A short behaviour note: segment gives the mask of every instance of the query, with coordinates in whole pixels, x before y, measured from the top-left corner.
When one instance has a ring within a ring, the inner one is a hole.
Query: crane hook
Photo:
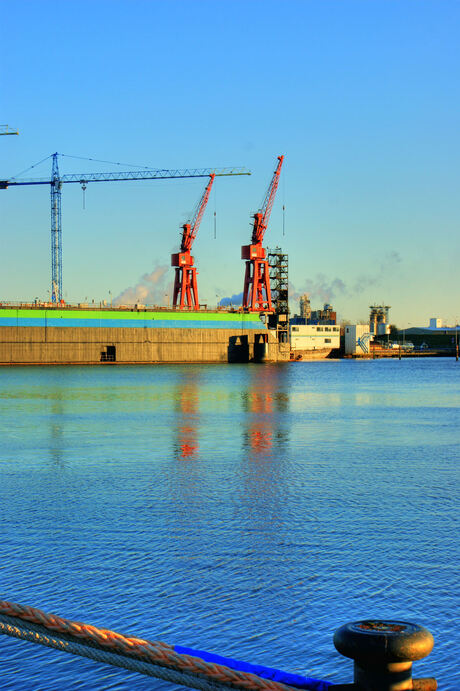
[[[80,182],[83,194],[83,207],[84,211],[86,207],[85,204],[85,192],[87,188],[87,181],[83,180],[80,181]]]

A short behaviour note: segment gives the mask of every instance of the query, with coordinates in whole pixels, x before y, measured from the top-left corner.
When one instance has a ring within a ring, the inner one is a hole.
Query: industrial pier
[[[252,362],[289,360],[288,328],[287,257],[278,249],[268,254],[262,244],[274,202],[284,157],[278,155],[276,168],[261,206],[254,216],[251,244],[242,247],[241,256],[245,263],[243,302],[241,309],[206,310],[199,302],[197,272],[191,250],[207,205],[215,176],[248,175],[244,168],[168,170],[146,170],[127,172],[60,175],[57,154],[51,155],[52,163],[51,177],[39,179],[13,179],[0,181],[0,190],[22,185],[49,185],[51,196],[51,298],[50,303],[20,304],[0,304],[0,364],[58,364],[224,362]],[[180,251],[171,255],[171,264],[175,270],[175,276],[172,309],[136,305],[131,307],[96,307],[67,305],[63,299],[62,254],[61,190],[64,183],[79,183],[84,192],[88,183],[93,182],[177,178],[206,177],[208,181],[190,221],[183,225]]]
[[[258,313],[224,310],[189,311],[185,312],[158,308],[93,308],[73,306],[59,307],[24,305],[20,306],[2,305],[0,309],[0,365],[24,364],[97,364],[104,363],[131,364],[165,363],[277,361],[289,359],[289,348],[278,343],[276,332],[268,329]]]

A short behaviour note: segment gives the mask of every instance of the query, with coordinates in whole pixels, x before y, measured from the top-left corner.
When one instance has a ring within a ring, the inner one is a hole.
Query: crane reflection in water
[[[243,456],[269,456],[281,446],[287,443],[288,437],[283,425],[283,413],[288,411],[289,398],[284,386],[286,372],[284,366],[266,364],[261,367],[244,366],[244,384],[237,400],[229,391],[223,390],[219,392],[219,404],[215,400],[213,408],[209,408],[209,401],[203,400],[204,392],[201,385],[199,368],[192,367],[183,369],[175,394],[175,432],[173,446],[174,457],[178,460],[198,460],[200,455],[200,423],[207,428],[216,421],[217,408],[222,408],[222,414],[228,405],[235,412],[235,404],[240,406],[242,417],[242,438]],[[219,448],[221,440],[215,430],[213,443]],[[205,429],[203,433],[209,434],[209,429]],[[237,430],[232,429],[232,434],[236,434]]]
[[[199,448],[197,427],[199,418],[199,376],[195,369],[188,372],[184,371],[184,377],[177,389],[175,398],[176,402],[177,435],[174,444],[174,455],[177,460],[194,460],[198,457]]]
[[[258,563],[263,563],[262,554],[265,550],[273,550],[275,532],[283,531],[284,515],[283,503],[288,491],[286,484],[286,451],[289,441],[289,435],[285,422],[289,412],[289,397],[287,388],[288,370],[285,366],[266,364],[259,366],[249,366],[247,384],[241,395],[245,422],[242,435],[242,457],[239,469],[240,487],[238,494],[238,511],[247,517],[240,538],[246,542],[247,557],[256,574]],[[276,579],[278,566],[272,565],[271,575]],[[266,577],[260,573],[260,577],[263,582]]]
[[[64,408],[64,401],[62,389],[56,389],[52,398],[49,415],[49,430],[50,434],[49,445],[49,455],[52,465],[57,468],[61,468],[64,466],[63,455],[63,448],[65,444],[63,427],[65,411]]]
[[[281,413],[288,410],[288,394],[283,389],[283,381],[285,377],[285,366],[273,365],[263,365],[263,370],[258,367],[251,369],[247,388],[242,393],[243,404],[246,416],[246,424],[243,436],[243,448],[255,456],[270,456],[280,445],[287,443],[287,434],[283,428]]]

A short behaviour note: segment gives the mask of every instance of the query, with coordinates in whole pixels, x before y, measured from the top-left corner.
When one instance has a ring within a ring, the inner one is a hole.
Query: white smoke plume
[[[293,285],[289,283],[289,295],[291,300],[299,301],[301,294],[308,293],[313,301],[324,303],[332,303],[337,297],[345,295],[351,296],[359,294],[365,291],[370,287],[379,285],[383,286],[399,272],[402,259],[399,253],[393,249],[386,252],[369,267],[369,271],[358,276],[352,285],[346,285],[342,279],[338,278],[330,279],[320,272],[313,278],[306,280],[300,290]]]
[[[357,294],[361,293],[363,289],[372,286],[380,285],[384,286],[386,282],[390,281],[400,270],[400,266],[402,259],[399,253],[393,249],[383,254],[382,256],[375,264],[373,273],[358,276],[352,288],[352,293]]]
[[[242,293],[232,295],[231,297],[226,297],[222,298],[219,302],[219,306],[223,306],[224,307],[232,305],[235,306],[239,306],[242,304],[243,296],[243,292],[240,292]]]
[[[172,273],[167,265],[162,265],[157,267],[149,274],[144,274],[136,286],[127,288],[116,297],[113,302],[116,305],[131,305],[135,304],[154,305],[164,305],[168,304],[172,296],[173,282]]]
[[[315,278],[306,280],[301,290],[297,290],[292,284],[289,284],[289,299],[298,301],[303,293],[309,293],[311,299],[315,300],[322,303],[330,303],[339,295],[346,293],[347,289],[345,284],[340,278],[328,279],[324,274],[318,273]]]

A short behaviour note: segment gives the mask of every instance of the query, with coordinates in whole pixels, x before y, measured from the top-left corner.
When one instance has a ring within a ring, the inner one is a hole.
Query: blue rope
[[[212,653],[176,645],[174,647],[175,652],[200,658],[206,661],[226,666],[235,670],[251,673],[257,675],[262,678],[282,683],[286,685],[310,691],[326,691],[331,684],[331,682],[324,681],[285,672],[281,670],[260,665],[256,665],[242,661],[228,658]]]

